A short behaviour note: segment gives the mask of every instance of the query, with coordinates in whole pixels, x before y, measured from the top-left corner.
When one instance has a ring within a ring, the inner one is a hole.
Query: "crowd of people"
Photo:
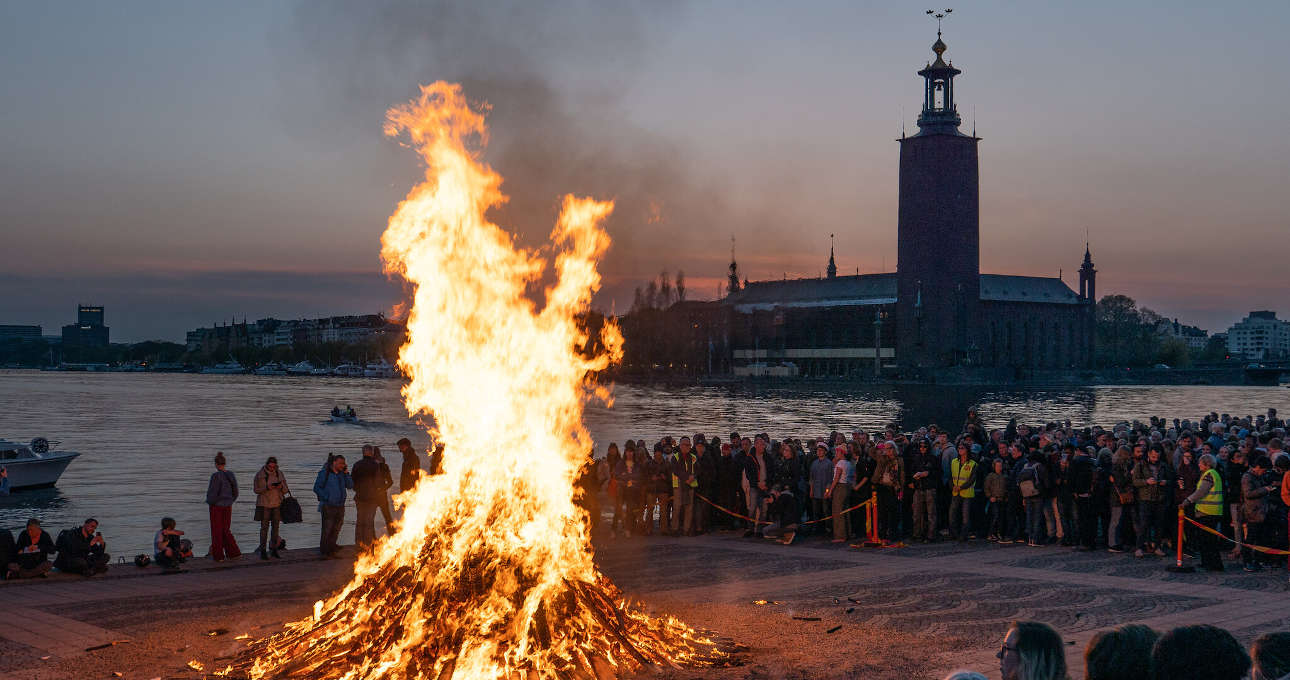
[[[983,539],[996,543],[1035,546],[1058,544],[1082,551],[1132,552],[1136,558],[1164,557],[1176,551],[1180,512],[1186,527],[1181,548],[1209,571],[1223,571],[1223,550],[1250,572],[1285,563],[1290,485],[1290,455],[1285,450],[1285,424],[1274,409],[1256,417],[1212,413],[1196,420],[1152,417],[1147,421],[1075,429],[1069,421],[1032,426],[1012,420],[1004,427],[988,429],[975,411],[956,432],[932,424],[907,433],[891,426],[880,432],[837,432],[810,439],[732,433],[727,441],[703,435],[663,437],[649,447],[643,439],[610,444],[583,476],[583,498],[595,523],[601,511],[595,505],[603,488],[612,506],[608,535],[693,535],[723,528],[790,541],[804,533],[828,536],[837,544],[875,535],[882,544]]]
[[[1162,634],[1147,626],[1134,624],[1096,633],[1086,645],[1083,656],[1086,680],[1283,680],[1290,676],[1290,632],[1267,633],[1258,637],[1247,651],[1228,631],[1209,625],[1191,625],[1176,628]],[[1002,680],[1068,680],[1070,673],[1067,666],[1064,640],[1058,632],[1046,624],[1030,621],[1018,621],[1011,624],[997,653]],[[985,680],[985,676],[975,671],[961,670],[950,673],[944,680]]]
[[[322,527],[319,548],[323,557],[337,557],[349,492],[353,492],[356,511],[354,542],[363,550],[376,542],[375,513],[381,511],[387,535],[396,529],[389,492],[395,481],[378,445],[363,445],[361,457],[350,470],[343,455],[330,455],[318,473],[312,489],[317,498]],[[110,559],[96,519],[89,518],[79,527],[61,531],[56,538],[43,529],[39,518],[32,518],[18,535],[0,528],[0,579],[44,578],[52,571],[93,576],[108,571]],[[259,541],[254,553],[262,560],[279,559],[286,542],[280,535],[280,524],[302,521],[300,504],[294,497],[275,456],[270,456],[253,477],[253,490],[256,498],[254,519],[260,523]],[[232,531],[232,509],[240,494],[238,482],[223,452],[217,452],[206,490],[211,536],[209,557],[216,562],[241,559],[242,552]],[[185,561],[193,557],[193,545],[172,517],[164,517],[154,537],[151,554],[140,553],[133,562],[142,567],[154,563],[166,569],[180,569]],[[398,483],[401,491],[410,490],[424,472],[422,460],[406,437],[396,444],[403,458]],[[430,458],[428,470],[438,470],[441,447]]]

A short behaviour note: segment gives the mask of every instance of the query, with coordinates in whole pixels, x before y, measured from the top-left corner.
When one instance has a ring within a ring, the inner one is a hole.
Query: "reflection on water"
[[[56,373],[0,370],[0,412],[5,414],[0,437],[25,441],[39,435],[63,441],[62,448],[81,452],[55,489],[18,493],[0,501],[0,527],[16,529],[35,514],[53,531],[76,525],[90,515],[99,519],[111,553],[127,556],[146,551],[162,516],[174,516],[202,554],[209,543],[205,490],[215,451],[224,451],[242,489],[234,511],[234,532],[245,552],[256,547],[259,524],[253,522],[252,478],[269,454],[278,457],[290,487],[305,509],[305,522],[282,529],[291,546],[313,546],[318,539],[318,517],[311,484],[329,452],[343,453],[353,463],[363,443],[381,445],[397,480],[400,462],[394,442],[405,435],[423,450],[430,443],[422,426],[405,416],[396,380],[238,376]],[[1026,422],[1070,420],[1077,426],[1160,416],[1193,418],[1212,411],[1256,415],[1271,406],[1290,414],[1290,390],[1283,387],[1108,387],[1020,390],[951,386],[898,386],[845,389],[741,387],[650,387],[618,385],[613,408],[590,407],[586,421],[600,456],[608,442],[701,432],[726,438],[732,430],[810,437],[836,430],[877,429],[895,422],[908,429],[934,422],[949,428],[959,428],[969,408],[976,406],[987,424],[1000,427],[1013,415]],[[331,423],[327,415],[336,404],[352,404],[364,422],[355,424]],[[342,536],[351,541],[352,524]]]

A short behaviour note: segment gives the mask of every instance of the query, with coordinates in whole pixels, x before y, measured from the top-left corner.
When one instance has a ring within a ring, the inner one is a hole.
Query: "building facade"
[[[105,324],[105,312],[104,307],[96,305],[78,305],[77,316],[77,323],[62,326],[62,344],[67,347],[106,347],[110,342],[110,330]]]
[[[759,375],[857,376],[894,374],[915,380],[967,369],[1004,377],[1017,377],[1028,371],[1091,368],[1094,355],[1096,272],[1087,246],[1079,273],[1080,291],[1072,291],[1060,278],[982,274],[980,268],[978,136],[961,133],[953,80],[962,72],[943,57],[947,49],[939,31],[932,48],[935,58],[921,70],[924,100],[916,135],[900,138],[897,272],[839,277],[833,252],[824,278],[739,283],[737,266],[732,260],[728,298],[733,369],[736,374]]]
[[[1251,311],[1247,317],[1230,327],[1227,333],[1227,346],[1229,354],[1247,359],[1260,360],[1281,359],[1290,358],[1290,321],[1277,319],[1275,311]]]
[[[0,325],[0,341],[11,340],[42,340],[42,327],[38,325]]]
[[[232,322],[188,331],[186,335],[186,351],[207,354],[220,354],[244,347],[260,348],[287,347],[308,344],[358,344],[383,337],[392,333],[402,333],[402,327],[389,321],[381,314],[326,317],[315,319],[284,320],[273,318],[260,319],[255,322]]]

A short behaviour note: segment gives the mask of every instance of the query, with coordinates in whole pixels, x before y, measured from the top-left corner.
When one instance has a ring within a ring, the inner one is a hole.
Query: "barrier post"
[[[1183,566],[1182,562],[1183,554],[1184,520],[1184,508],[1180,505],[1178,509],[1176,549],[1176,565],[1165,569],[1173,573],[1194,573],[1196,569],[1192,566]]]
[[[868,540],[864,543],[864,547],[882,547],[882,543],[879,539],[877,526],[878,522],[878,513],[876,496],[872,496],[868,505]]]

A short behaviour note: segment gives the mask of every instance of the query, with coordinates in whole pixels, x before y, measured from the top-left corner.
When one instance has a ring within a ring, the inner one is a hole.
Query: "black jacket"
[[[81,527],[71,528],[60,533],[56,544],[58,555],[53,566],[61,570],[66,570],[74,559],[87,559],[91,552],[91,545],[94,535],[85,536]]]
[[[1094,482],[1094,463],[1091,457],[1082,453],[1071,459],[1067,474],[1069,487],[1072,494],[1077,496],[1092,493]]]
[[[18,563],[22,568],[31,569],[48,560],[48,554],[56,551],[53,540],[48,531],[42,531],[40,537],[35,544],[38,552],[30,553],[22,553],[23,550],[33,545],[29,532],[24,530],[19,535],[15,543],[10,538],[12,549],[16,557],[10,561]],[[5,536],[0,535],[0,542],[4,542]],[[0,552],[4,551],[0,547]]]
[[[906,469],[914,488],[918,490],[936,490],[940,485],[942,470],[939,456],[931,453],[929,448],[928,453],[914,456]],[[914,473],[927,472],[927,476],[920,479],[914,477]]]
[[[350,473],[354,483],[355,495],[355,502],[381,504],[385,499],[387,490],[392,483],[388,466],[379,462],[373,457],[365,456],[354,465]]]

